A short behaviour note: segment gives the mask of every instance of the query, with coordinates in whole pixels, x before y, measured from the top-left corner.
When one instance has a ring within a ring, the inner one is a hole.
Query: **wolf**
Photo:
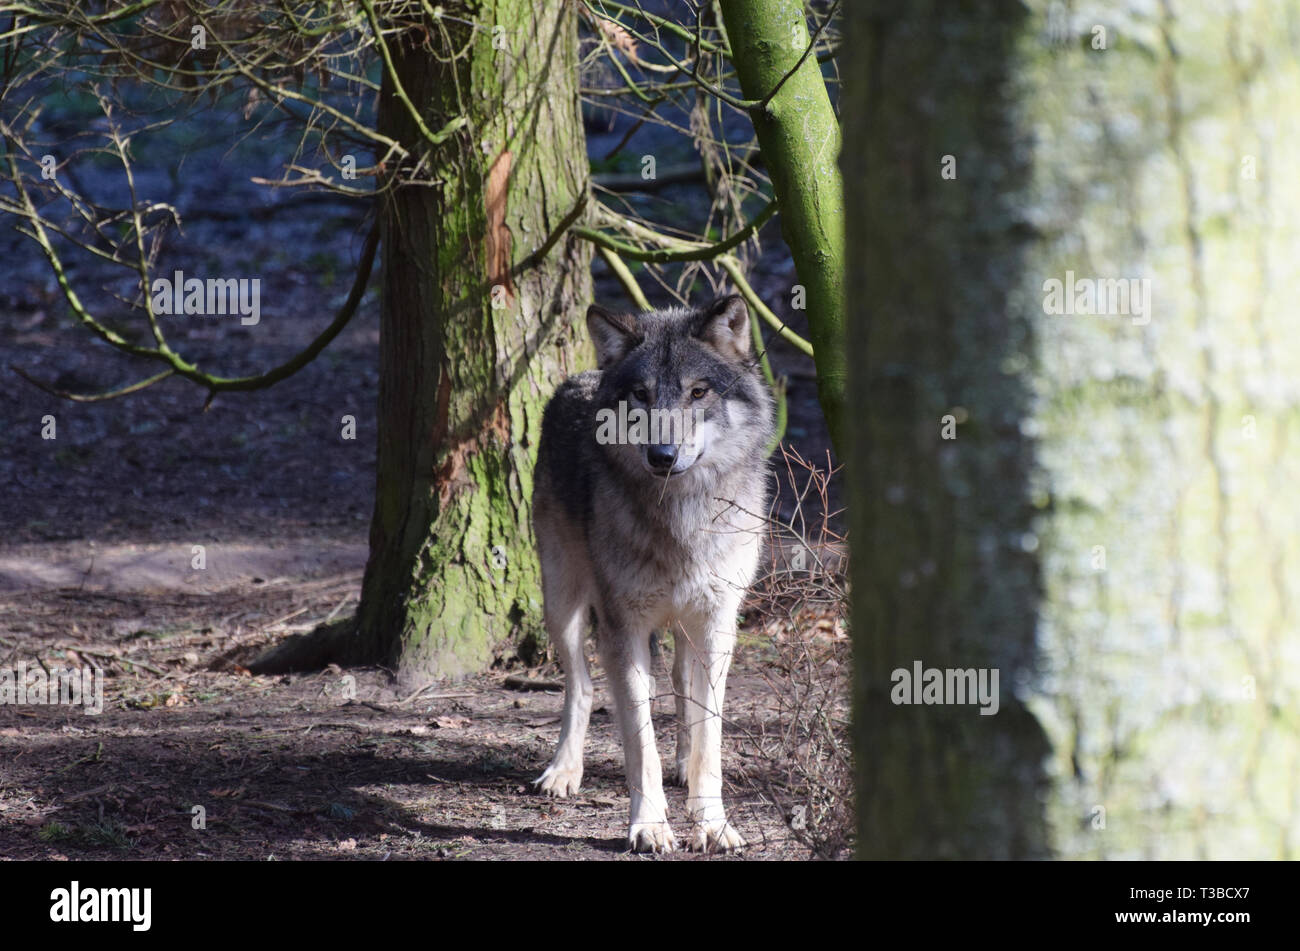
[[[587,625],[594,616],[597,646],[618,718],[630,796],[628,846],[635,851],[668,852],[675,848],[651,718],[652,697],[651,635],[666,627],[675,635],[672,677],[676,704],[676,779],[688,787],[689,849],[730,852],[745,845],[728,820],[722,800],[721,735],[724,689],[736,637],[737,611],[760,560],[769,487],[768,447],[774,433],[774,402],[753,353],[749,312],[743,298],[730,295],[701,308],[672,308],[630,315],[591,305],[585,321],[595,348],[599,369],[576,374],[561,384],[545,409],[534,481],[532,516],[541,569],[545,625],[566,677],[560,740],[552,761],[534,784],[547,795],[565,797],[578,791],[582,777],[584,741],[594,696],[583,643]]]

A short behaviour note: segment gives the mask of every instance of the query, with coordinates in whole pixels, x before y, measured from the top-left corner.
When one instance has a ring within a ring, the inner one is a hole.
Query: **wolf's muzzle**
[[[677,460],[680,448],[674,444],[649,444],[646,449],[646,458],[650,467],[660,474],[667,474],[671,471]]]

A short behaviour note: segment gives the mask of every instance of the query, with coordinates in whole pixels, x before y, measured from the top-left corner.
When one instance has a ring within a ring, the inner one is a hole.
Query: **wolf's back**
[[[558,504],[569,519],[585,526],[589,516],[590,483],[595,445],[595,394],[601,378],[600,372],[592,370],[576,374],[563,382],[548,402],[544,411],[536,471],[533,503],[535,512],[539,504],[544,508]]]

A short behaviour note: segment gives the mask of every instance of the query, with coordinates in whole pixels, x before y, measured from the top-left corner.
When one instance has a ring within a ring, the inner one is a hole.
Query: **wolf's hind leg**
[[[577,597],[575,592],[562,592],[571,596],[562,601],[554,595],[562,593],[548,589],[545,594],[544,614],[548,635],[555,647],[566,678],[560,738],[556,752],[549,766],[533,784],[542,792],[550,796],[565,797],[577,793],[582,779],[584,742],[592,707],[593,689],[584,648],[584,637],[588,606],[586,599]]]
[[[672,673],[676,718],[676,771],[675,782],[682,786],[687,785],[688,768],[691,746],[691,730],[687,705],[690,687],[687,663],[691,650],[686,642],[688,636],[681,630],[674,632],[674,653]]]

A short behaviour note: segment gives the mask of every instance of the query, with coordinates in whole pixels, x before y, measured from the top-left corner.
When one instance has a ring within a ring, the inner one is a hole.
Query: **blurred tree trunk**
[[[1300,295],[1300,191],[1290,158],[1300,153],[1300,81],[1294,37],[1297,3],[1108,4],[1096,21],[1047,2],[863,2],[847,5],[844,178],[848,205],[850,404],[868,410],[850,433],[859,855],[871,858],[1141,857],[1158,858],[1295,857],[1300,847],[1297,626],[1300,597],[1300,344],[1294,306]],[[996,668],[1001,708],[989,717],[972,706],[894,704],[894,670],[925,668]],[[1150,279],[1147,317],[1048,313],[1049,280]]]
[[[587,190],[588,167],[578,101],[577,32],[574,7],[559,0],[495,0],[456,11],[454,3],[427,35],[391,37],[397,78],[431,130],[464,115],[469,126],[436,148],[428,144],[385,73],[378,128],[424,156],[441,188],[398,188],[382,199],[383,295],[376,504],[371,527],[371,549],[355,631],[346,640],[344,659],[389,662],[407,685],[484,669],[499,648],[535,647],[541,635],[539,581],[529,522],[532,471],[545,401],[559,381],[585,363],[574,323],[590,299],[590,247],[566,235],[538,263],[525,260],[556,232]]]

